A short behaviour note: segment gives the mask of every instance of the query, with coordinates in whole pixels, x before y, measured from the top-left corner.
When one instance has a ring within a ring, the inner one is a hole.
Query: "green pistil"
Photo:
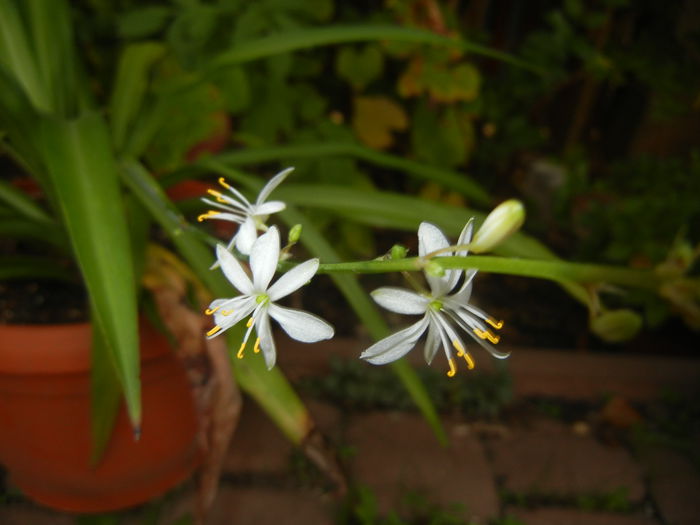
[[[266,294],[258,294],[256,298],[256,302],[259,304],[269,301],[269,296]]]
[[[441,310],[443,306],[443,302],[439,300],[433,300],[433,301],[429,303],[430,308],[431,308],[435,311],[439,311]]]

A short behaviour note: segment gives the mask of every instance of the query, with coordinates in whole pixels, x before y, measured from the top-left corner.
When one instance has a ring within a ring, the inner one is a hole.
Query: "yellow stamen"
[[[483,339],[488,339],[491,343],[496,344],[500,341],[500,337],[493,334],[489,331],[482,331],[477,328],[473,329],[474,333],[480,338]]]
[[[257,338],[254,347],[254,353],[259,353],[260,351],[260,338]]]
[[[211,336],[215,334],[221,330],[221,327],[218,325],[216,325],[206,333],[207,336]]]
[[[471,356],[468,352],[464,352],[463,356],[467,364],[469,370],[471,370],[475,368],[475,364]]]
[[[246,344],[245,340],[241,345],[237,353],[237,357],[240,359],[242,359],[244,357],[243,352],[245,348]]]
[[[447,376],[450,377],[454,377],[457,371],[455,361],[453,358],[450,358],[449,361],[450,370],[447,372]]]
[[[207,219],[212,218],[221,213],[213,210],[210,210],[203,214],[199,215],[197,219],[199,221],[197,222],[202,222]]]
[[[504,324],[503,320],[497,322],[493,319],[489,318],[490,319],[486,319],[486,322],[494,328],[498,330],[502,328]]]
[[[465,350],[464,349],[461,345],[459,341],[455,339],[455,340],[451,341],[454,347],[457,351],[457,357],[461,357],[465,354]]]
[[[234,311],[232,310],[222,310],[220,313],[225,316],[231,315]]]
[[[253,323],[254,322],[254,318],[252,317],[247,321],[246,326],[247,327],[249,328]]]
[[[221,305],[211,309],[206,309],[205,312],[206,315],[211,315],[216,312],[216,311],[220,309]]]
[[[215,197],[218,202],[226,204],[228,202],[224,198],[221,193],[217,191],[212,189],[208,189],[207,192],[211,195]]]
[[[218,183],[223,187],[227,189],[228,189],[232,188],[227,184],[223,176],[218,179]]]

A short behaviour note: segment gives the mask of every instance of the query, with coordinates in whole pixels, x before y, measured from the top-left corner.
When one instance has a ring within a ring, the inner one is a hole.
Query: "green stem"
[[[446,269],[475,269],[488,272],[547,279],[555,281],[573,281],[581,283],[608,283],[646,289],[656,289],[660,283],[658,276],[651,270],[637,270],[613,266],[557,261],[515,259],[502,257],[470,255],[466,257],[449,256],[432,259]],[[342,272],[363,273],[381,273],[423,270],[426,259],[414,257],[396,260],[381,260],[326,264],[321,264],[318,273],[338,273]]]

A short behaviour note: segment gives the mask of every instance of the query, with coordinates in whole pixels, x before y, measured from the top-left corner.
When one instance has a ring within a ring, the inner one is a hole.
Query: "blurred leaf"
[[[247,74],[243,68],[237,67],[233,67],[224,70],[218,73],[212,78],[212,82],[220,89],[227,109],[231,114],[235,114],[240,113],[249,107],[251,100],[251,89]]]
[[[136,39],[150,37],[164,28],[166,23],[173,12],[169,7],[159,6],[148,6],[146,7],[138,7],[125,12],[118,15],[116,22],[119,36],[125,39]]]
[[[419,96],[427,92],[433,100],[445,103],[451,103],[459,101],[469,102],[478,97],[481,80],[478,70],[472,65],[468,63],[461,63],[455,66],[448,63],[435,63],[427,60],[422,56],[417,56],[412,59],[408,67],[399,79],[397,88],[400,95],[405,98]]]
[[[344,46],[339,49],[336,58],[335,66],[338,76],[346,80],[357,90],[361,90],[376,78],[381,75],[383,68],[383,57],[380,51],[376,45],[368,45],[361,49],[356,49],[349,46]]]
[[[354,111],[352,125],[359,139],[369,147],[375,149],[385,149],[392,145],[393,139],[391,132],[404,130],[408,125],[408,120],[402,107],[386,97],[379,96],[371,97],[356,97],[354,101]]]
[[[434,165],[452,167],[465,163],[474,143],[474,134],[472,125],[468,118],[458,113],[458,109],[454,107],[447,107],[439,115],[424,102],[418,105],[415,111],[411,137],[414,150],[418,159]]]
[[[98,114],[90,113],[73,120],[43,119],[39,137],[43,154],[71,242],[89,292],[96,322],[104,334],[106,343],[123,388],[132,425],[139,426],[141,417],[136,295],[129,238],[116,171],[106,124]]]
[[[90,423],[92,439],[91,463],[94,467],[99,464],[111,436],[120,404],[121,389],[119,379],[115,372],[109,349],[99,325],[95,323],[92,330],[91,359],[91,395],[90,399],[91,405]],[[97,315],[94,311],[93,318]]]
[[[126,142],[129,127],[133,122],[141,107],[149,82],[151,68],[165,53],[165,48],[162,44],[154,42],[145,42],[127,46],[121,54],[110,102],[110,121],[114,146],[118,151],[122,150]]]

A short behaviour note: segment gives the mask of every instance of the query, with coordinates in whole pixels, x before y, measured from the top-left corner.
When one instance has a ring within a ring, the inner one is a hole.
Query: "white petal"
[[[441,231],[437,227],[430,223],[422,222],[419,227],[418,233],[419,245],[419,256],[423,256],[434,251],[448,247],[449,243],[447,239]]]
[[[453,290],[459,281],[463,271],[460,269],[455,269],[446,271],[447,280],[446,285],[446,294]],[[458,239],[457,244],[460,245],[464,245],[469,243],[471,239],[474,219],[472,217],[465,225]],[[454,253],[459,256],[464,256],[468,255],[468,250],[460,250]]]
[[[473,216],[465,225],[459,237],[457,244],[468,244],[471,240],[473,230],[474,220]],[[460,250],[456,252],[456,255],[463,256],[468,255],[468,250]]]
[[[438,334],[436,333],[436,329],[433,324],[429,324],[426,342],[424,348],[424,356],[427,364],[431,364],[439,348],[441,341]]]
[[[268,312],[265,311],[260,313],[256,326],[257,335],[260,339],[260,348],[262,351],[268,370],[274,366],[276,361],[276,347],[270,326]]]
[[[252,247],[257,238],[257,232],[254,220],[250,217],[247,217],[239,229],[234,238],[236,247],[241,254],[249,255],[252,249]]]
[[[231,299],[220,305],[221,306],[214,314],[215,323],[220,326],[224,330],[233,326],[252,313],[256,306],[255,297],[247,296],[241,296]],[[218,306],[215,300],[210,306],[210,308]]]
[[[269,304],[269,315],[276,320],[288,335],[294,339],[303,342],[310,343],[332,338],[334,334],[334,328],[321,318],[307,312],[295,309],[287,308],[274,304]]]
[[[271,179],[268,182],[263,188],[260,193],[257,199],[256,203],[259,204],[263,203],[274,189],[295,169],[292,166],[283,170],[276,175]]]
[[[471,294],[472,290],[473,278],[477,273],[477,269],[470,269],[466,271],[464,280],[458,292],[450,296],[453,300],[460,304],[465,304],[469,301]]]
[[[257,216],[266,216],[284,210],[286,207],[286,203],[279,201],[271,201],[260,204],[254,207],[252,213]]]
[[[364,351],[360,357],[373,364],[385,364],[396,360],[402,357],[412,349],[429,324],[427,315],[416,323],[379,341]]]
[[[423,256],[438,250],[448,247],[449,243],[447,239],[444,235],[437,227],[430,223],[422,222],[419,227],[418,233],[419,245],[419,256]],[[453,270],[446,270],[445,275],[441,277],[426,275],[426,279],[428,282],[432,293],[434,297],[440,297],[448,293],[450,290],[449,286]],[[449,256],[452,252],[446,252],[437,256]]]
[[[266,291],[279,263],[280,245],[279,230],[273,226],[256,240],[252,247],[250,255],[250,263],[255,290],[261,292]]]
[[[428,299],[412,291],[401,288],[389,287],[383,287],[373,291],[371,294],[374,300],[381,306],[386,309],[396,313],[411,315],[412,314],[423,314],[425,313],[429,303]]]
[[[226,249],[223,245],[217,245],[216,249],[217,259],[221,267],[224,274],[237,290],[243,294],[249,295],[253,290],[253,285],[251,281],[241,265],[235,257],[230,253]]]
[[[319,259],[310,259],[298,265],[287,272],[278,279],[268,290],[268,295],[273,302],[292,293],[308,282],[315,274],[319,265]]]

